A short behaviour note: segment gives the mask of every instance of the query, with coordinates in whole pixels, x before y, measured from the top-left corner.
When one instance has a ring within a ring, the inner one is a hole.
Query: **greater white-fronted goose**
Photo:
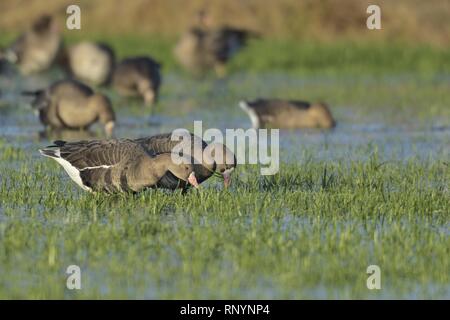
[[[73,181],[84,190],[92,192],[98,191],[115,192],[138,192],[148,188],[165,188],[165,180],[176,180],[181,182],[179,187],[188,184],[198,187],[198,185],[192,165],[188,163],[176,164],[172,161],[171,154],[167,153],[157,155],[149,153],[139,144],[131,140],[99,140],[72,142],[56,141],[52,146],[39,150],[42,155],[52,158],[62,166]]]
[[[147,150],[150,150],[159,154],[173,152],[178,154],[182,151],[187,151],[181,155],[194,159],[194,169],[198,183],[201,183],[213,175],[219,176],[223,178],[225,187],[229,186],[231,182],[231,174],[235,168],[237,163],[234,153],[223,144],[219,143],[214,143],[208,144],[199,137],[187,132],[183,135],[187,139],[183,139],[180,134],[180,140],[172,140],[172,133],[165,133],[153,136],[134,140],[141,145]],[[189,147],[186,142],[191,144]]]
[[[123,96],[139,96],[143,98],[146,105],[151,105],[157,101],[159,88],[161,83],[161,78],[160,69],[161,65],[150,57],[133,57],[122,60],[116,67],[113,74],[112,84],[119,94]]]
[[[49,68],[55,60],[59,52],[61,45],[61,36],[55,22],[51,16],[47,15],[43,15],[37,19],[27,31],[17,38],[17,40],[8,48],[3,51],[2,56],[10,62],[17,65],[22,74],[29,74],[43,71]]]
[[[87,129],[89,126],[98,121],[104,125],[105,132],[108,137],[112,135],[115,122],[115,115],[109,99],[105,95],[94,92],[91,88],[84,84],[75,80],[62,80],[52,84],[47,89],[23,93],[27,95],[33,95],[32,107],[38,111],[41,122],[46,126],[56,129]]]
[[[111,47],[103,43],[97,43],[85,41],[68,47],[65,53],[64,63],[72,76],[84,82],[94,85],[103,85],[109,82],[113,71],[115,60],[114,52]]]
[[[255,35],[254,33],[241,29],[229,27],[224,27],[216,28],[210,27],[206,13],[202,11],[198,14],[198,23],[187,31],[180,39],[174,49],[174,54],[179,63],[189,71],[195,74],[199,75],[213,68],[218,76],[225,76],[225,64],[245,45],[248,38]]]
[[[300,101],[291,101],[275,99],[259,99],[252,101],[241,101],[239,105],[249,116],[254,128],[278,128],[283,129],[306,128],[333,128],[336,124],[327,105],[323,103],[311,103]]]

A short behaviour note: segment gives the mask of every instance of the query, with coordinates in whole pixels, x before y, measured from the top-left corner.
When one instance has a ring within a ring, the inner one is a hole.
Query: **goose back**
[[[45,15],[38,18],[33,24],[30,29],[17,38],[17,39],[7,50],[6,56],[9,57],[10,62],[15,63],[23,74],[28,74],[43,71],[49,68],[56,59],[61,48],[61,36],[59,31],[57,30],[55,22],[51,16]]]
[[[266,127],[291,129],[296,128],[331,128],[335,126],[335,122],[327,105],[320,103],[311,103],[303,101],[274,99],[259,99],[252,101],[242,101],[239,106],[249,115],[254,128]]]
[[[189,133],[190,146],[186,146],[185,150],[190,150],[190,154],[182,154],[182,156],[187,156],[192,158],[195,174],[198,182],[201,183],[210,177],[214,172],[216,168],[216,164],[214,162],[210,163],[206,163],[203,158],[203,151],[209,145],[204,141],[193,134]],[[149,137],[141,138],[134,140],[138,143],[143,146],[146,150],[154,152],[158,154],[165,153],[171,153],[175,150],[181,150],[182,145],[183,142],[172,140],[172,133],[165,133]]]
[[[114,88],[118,91],[118,93],[124,96],[141,96],[148,104],[156,102],[159,89],[161,82],[161,75],[160,71],[161,65],[150,57],[134,57],[122,60],[116,67],[114,71],[112,80]]]
[[[42,123],[53,128],[72,129],[86,128],[98,120],[102,121],[102,124],[106,125],[115,121],[115,115],[110,102],[106,96],[95,94],[93,90],[89,87],[80,82],[73,80],[62,80],[54,83],[48,88],[44,90],[37,91],[34,99],[32,105],[39,113],[39,117]]]
[[[186,179],[193,170],[192,166],[186,165],[179,165],[175,173],[173,169],[175,165],[171,162],[170,155],[160,155],[150,154],[140,145],[131,140],[122,139],[120,140],[99,140],[72,142],[55,141],[53,145],[39,151],[44,155],[55,159],[64,168],[71,178],[83,189],[89,191],[124,192],[138,192],[146,188],[164,186],[160,181],[165,181],[172,176],[178,175],[178,179]]]
[[[70,73],[79,80],[87,82],[94,85],[101,85],[106,84],[110,80],[114,66],[115,57],[114,52],[111,47],[103,43],[96,43],[84,41],[84,42],[79,43],[72,46],[67,50],[67,62]]]

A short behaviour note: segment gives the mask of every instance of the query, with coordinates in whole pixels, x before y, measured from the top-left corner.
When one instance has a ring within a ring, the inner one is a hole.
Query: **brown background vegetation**
[[[401,39],[406,41],[428,43],[447,46],[450,42],[450,0],[444,0],[304,0],[80,0],[1,0],[0,5],[0,30],[4,32],[17,32],[29,24],[31,19],[42,13],[56,14],[62,22],[66,15],[65,11],[68,4],[79,4],[82,10],[82,29],[79,33],[114,34],[157,34],[167,37],[173,37],[179,34],[192,23],[196,12],[203,8],[208,10],[214,23],[218,25],[227,24],[251,29],[271,38],[306,39],[329,41],[340,39],[358,39],[380,40]],[[379,4],[382,10],[382,31],[368,31],[365,22],[368,15],[365,10],[369,4]]]

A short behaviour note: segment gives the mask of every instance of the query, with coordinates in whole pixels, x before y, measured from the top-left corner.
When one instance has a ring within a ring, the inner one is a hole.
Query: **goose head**
[[[317,125],[317,127],[324,128],[333,128],[337,125],[329,109],[325,104],[321,103],[317,103],[312,105],[311,106],[309,112],[314,119]]]
[[[224,182],[224,186],[227,187],[231,184],[231,174],[234,170],[237,163],[236,158],[233,152],[228,148],[224,144],[215,142],[208,145],[205,151],[214,161],[216,165],[214,175],[223,178]]]
[[[165,154],[168,158],[168,167],[167,167],[170,172],[179,179],[184,181],[190,184],[195,188],[199,188],[199,184],[196,178],[193,164],[190,163],[190,159],[186,158],[179,164],[174,163],[171,158],[171,155],[167,154]]]
[[[89,104],[92,108],[96,110],[98,117],[99,121],[103,124],[105,133],[107,137],[112,137],[115,124],[115,115],[110,99],[106,96],[102,94],[97,93],[92,95],[89,99]]]

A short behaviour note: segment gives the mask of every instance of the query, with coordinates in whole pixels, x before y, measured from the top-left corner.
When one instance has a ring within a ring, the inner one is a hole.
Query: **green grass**
[[[278,40],[265,39],[251,41],[248,47],[241,51],[231,63],[229,67],[230,72],[244,71],[257,73],[278,71],[293,74],[316,75],[365,74],[380,75],[404,73],[418,73],[431,75],[437,73],[444,74],[450,72],[450,50],[446,48],[435,48],[423,45],[415,46],[410,44],[377,42],[373,43],[359,43],[343,41],[335,43],[298,42]],[[140,37],[128,37],[124,38],[112,37],[96,37],[109,43],[117,50],[119,57],[138,54],[150,54],[162,62],[166,70],[180,70],[171,52],[176,40],[170,40],[153,37],[148,39]]]
[[[329,43],[323,42],[278,40],[272,39],[251,40],[249,46],[240,52],[232,61],[229,67],[231,73],[244,71],[257,73],[278,71],[291,74],[310,75],[357,75],[361,74],[380,75],[404,73],[409,74],[423,74],[430,75],[439,74],[448,74],[450,70],[450,49],[445,47],[432,47],[424,45],[414,45],[410,43],[377,41],[373,42],[362,42],[342,41]],[[163,38],[159,36],[143,36],[129,35],[123,36],[99,35],[91,35],[87,38],[80,36],[75,33],[66,33],[65,42],[69,44],[88,39],[108,43],[114,48],[119,58],[136,55],[151,55],[162,63],[165,71],[181,71],[180,66],[176,62],[172,53],[177,39]],[[7,34],[0,37],[0,46],[4,46],[14,39],[14,35]]]
[[[237,127],[249,125],[249,121],[237,106],[238,100],[262,96],[327,101],[339,126],[325,135],[315,132],[281,132],[281,170],[275,177],[261,177],[257,166],[238,166],[231,189],[223,191],[219,181],[211,180],[199,192],[191,191],[186,195],[151,189],[138,195],[90,195],[77,187],[54,161],[39,157],[37,149],[49,143],[35,138],[40,125],[21,101],[7,101],[0,109],[2,130],[0,141],[0,298],[374,298],[450,298],[450,223],[449,92],[449,50],[445,49],[405,46],[398,44],[294,43],[266,40],[253,42],[231,62],[229,78],[217,81],[210,77],[195,79],[181,73],[171,54],[173,40],[132,37],[92,37],[110,42],[121,57],[133,54],[151,54],[164,63],[164,81],[155,114],[163,117],[159,125],[149,123],[147,110],[137,101],[122,101],[108,88],[102,88],[111,97],[118,116],[118,132],[122,138],[168,131],[178,126],[191,127],[193,119],[204,119],[204,127]],[[66,290],[66,268],[73,264],[80,265],[82,274],[82,291]],[[380,265],[383,289],[371,291],[366,288],[366,268],[372,264]],[[1,91],[10,94],[29,84],[19,78]]]
[[[18,168],[2,168],[0,199],[2,219],[0,223],[0,298],[300,298],[329,297],[352,298],[409,297],[449,297],[450,242],[449,237],[449,165],[439,161],[379,162],[376,152],[366,161],[306,161],[293,165],[283,165],[279,175],[272,177],[260,177],[254,166],[240,166],[232,189],[225,191],[214,183],[198,192],[194,190],[185,195],[157,190],[150,190],[138,195],[92,195],[79,190],[52,161],[30,158],[18,150],[3,152],[3,161],[22,160]],[[80,265],[82,272],[82,290],[74,292],[65,289],[65,268],[72,264]],[[369,291],[366,287],[366,267],[372,264],[380,265],[382,273],[382,291]],[[2,151],[11,149],[8,145],[2,145]]]

